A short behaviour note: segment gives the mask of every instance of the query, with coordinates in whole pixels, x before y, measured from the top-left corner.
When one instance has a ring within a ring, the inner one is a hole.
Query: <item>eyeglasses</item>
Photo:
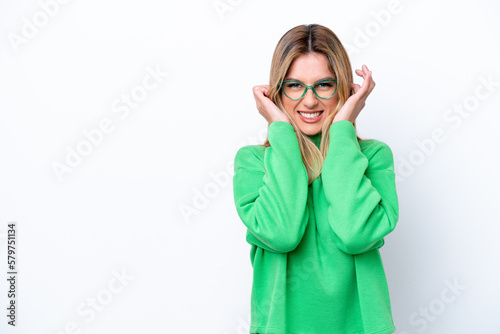
[[[337,79],[325,79],[317,82],[310,86],[306,85],[300,81],[294,80],[287,80],[280,82],[279,86],[287,97],[293,100],[297,100],[302,98],[306,93],[308,89],[312,90],[316,96],[322,99],[326,99],[330,98],[335,94],[337,87]]]

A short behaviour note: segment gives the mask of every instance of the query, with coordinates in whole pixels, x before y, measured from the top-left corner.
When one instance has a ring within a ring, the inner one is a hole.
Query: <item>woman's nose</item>
[[[304,97],[303,101],[307,106],[311,106],[315,105],[318,101],[317,97],[314,93],[312,89],[308,89]]]

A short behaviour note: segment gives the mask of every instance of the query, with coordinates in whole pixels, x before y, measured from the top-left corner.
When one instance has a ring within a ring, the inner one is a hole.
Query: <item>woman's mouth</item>
[[[314,123],[320,120],[324,111],[322,110],[318,111],[298,111],[299,117],[302,121],[309,123]]]

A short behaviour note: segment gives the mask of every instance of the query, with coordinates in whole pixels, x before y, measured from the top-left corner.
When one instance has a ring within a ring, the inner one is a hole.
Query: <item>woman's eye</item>
[[[328,83],[322,83],[318,84],[318,86],[323,88],[328,87],[332,87],[332,84]]]
[[[303,85],[296,83],[289,83],[287,86],[287,87],[292,88],[299,88]]]

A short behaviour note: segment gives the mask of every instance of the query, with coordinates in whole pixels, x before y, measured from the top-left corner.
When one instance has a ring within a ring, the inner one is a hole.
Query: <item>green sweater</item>
[[[384,244],[384,236],[393,231],[398,220],[399,212],[392,151],[388,145],[376,139],[357,141],[354,125],[346,119],[331,124],[329,150],[324,162],[320,176],[309,186],[307,172],[302,160],[295,131],[291,124],[283,121],[272,122],[268,129],[268,138],[271,146],[251,145],[241,147],[236,154],[234,164],[233,192],[237,213],[247,228],[246,241],[251,245],[250,258],[253,269],[253,278],[251,298],[251,322],[250,333],[287,334],[376,334],[394,333],[395,329],[392,317],[388,286],[379,250]],[[319,148],[321,137],[320,133],[310,137]]]

